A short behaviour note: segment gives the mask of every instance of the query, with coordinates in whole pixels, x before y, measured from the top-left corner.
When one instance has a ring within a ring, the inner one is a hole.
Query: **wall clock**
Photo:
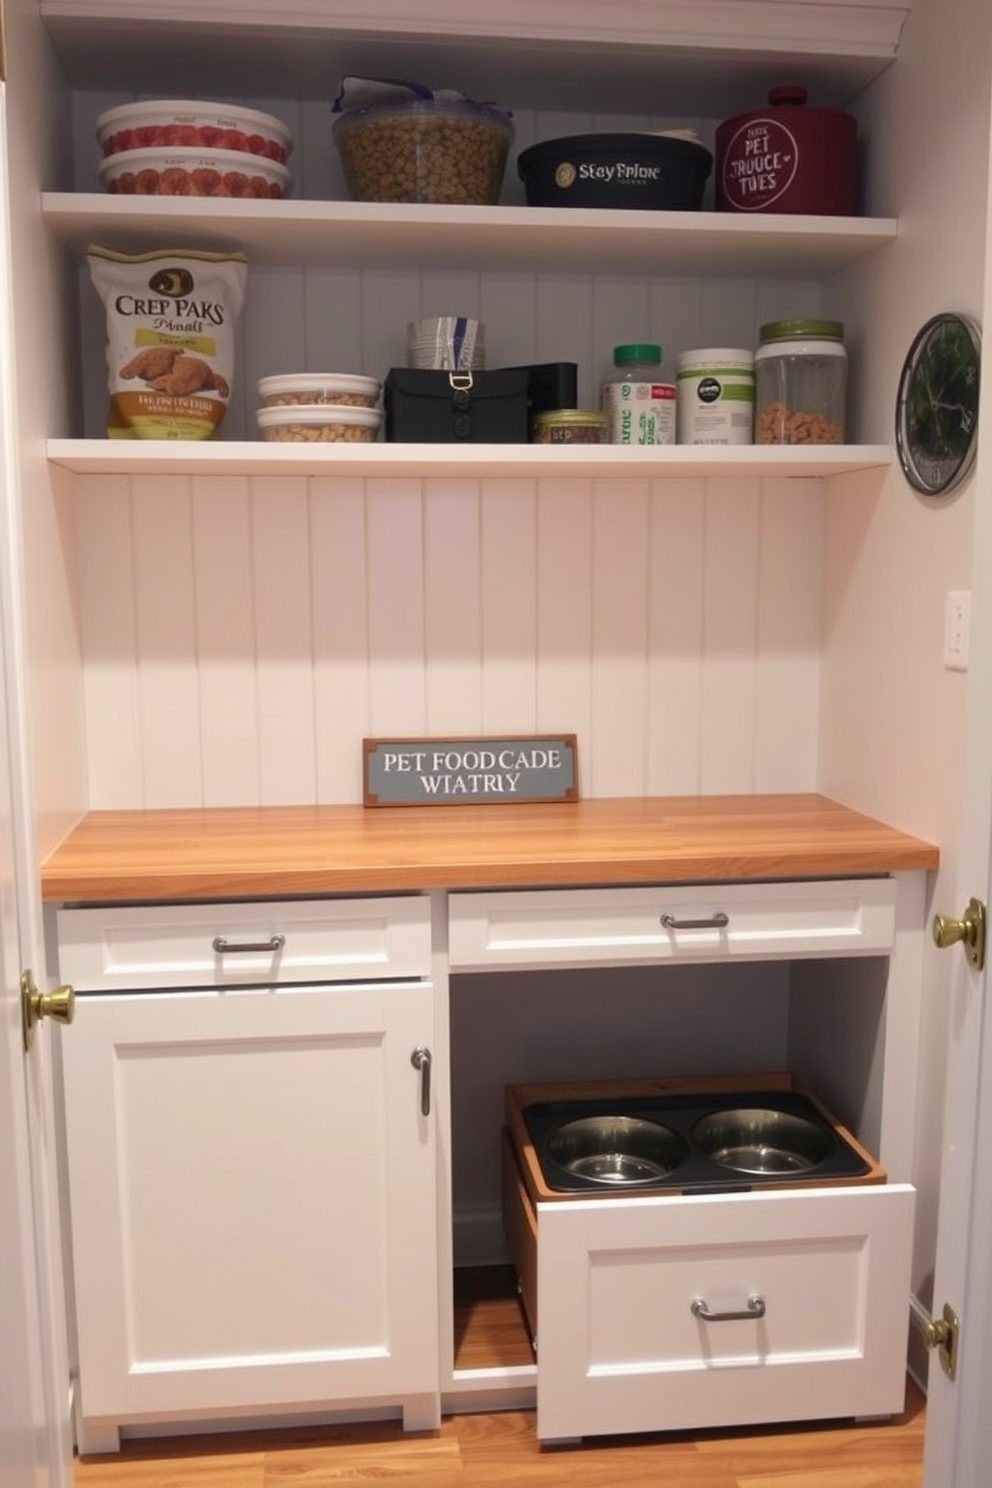
[[[902,468],[912,487],[929,496],[945,496],[961,483],[973,465],[977,444],[981,343],[980,328],[968,316],[943,312],[926,321],[914,339],[902,366],[896,406],[896,442]]]

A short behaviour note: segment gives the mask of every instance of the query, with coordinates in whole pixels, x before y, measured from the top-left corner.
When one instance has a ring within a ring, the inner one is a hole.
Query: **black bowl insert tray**
[[[750,1089],[742,1093],[619,1097],[540,1101],[522,1106],[522,1117],[548,1189],[563,1193],[645,1192],[662,1189],[680,1193],[743,1191],[762,1186],[862,1178],[872,1170],[861,1154],[848,1143],[814,1101],[797,1091]]]

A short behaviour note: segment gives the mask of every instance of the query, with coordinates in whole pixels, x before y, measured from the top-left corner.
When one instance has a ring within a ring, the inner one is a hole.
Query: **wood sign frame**
[[[462,739],[421,737],[401,738],[368,738],[363,740],[363,802],[366,807],[415,805],[520,804],[537,802],[572,801],[578,798],[577,744],[575,734],[513,737],[496,736]]]

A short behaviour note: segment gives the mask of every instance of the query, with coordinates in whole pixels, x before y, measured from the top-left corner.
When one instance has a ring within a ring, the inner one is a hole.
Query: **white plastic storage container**
[[[753,441],[754,405],[754,355],[750,350],[737,348],[710,348],[683,352],[678,359],[676,376],[677,396],[677,443],[689,445],[747,445]]]

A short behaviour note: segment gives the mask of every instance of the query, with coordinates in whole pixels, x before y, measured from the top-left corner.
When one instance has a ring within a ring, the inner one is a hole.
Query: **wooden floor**
[[[906,1410],[892,1421],[857,1424],[848,1422],[590,1439],[575,1447],[543,1448],[536,1442],[534,1414],[514,1412],[446,1417],[437,1433],[404,1434],[398,1422],[124,1442],[120,1454],[76,1460],[75,1488],[321,1488],[386,1480],[414,1488],[473,1488],[483,1484],[508,1488],[792,1488],[921,1488],[925,1403],[917,1388],[907,1381]],[[481,1367],[490,1362],[528,1362],[529,1347],[514,1299],[493,1275],[479,1287],[456,1287],[456,1347],[458,1368]]]

